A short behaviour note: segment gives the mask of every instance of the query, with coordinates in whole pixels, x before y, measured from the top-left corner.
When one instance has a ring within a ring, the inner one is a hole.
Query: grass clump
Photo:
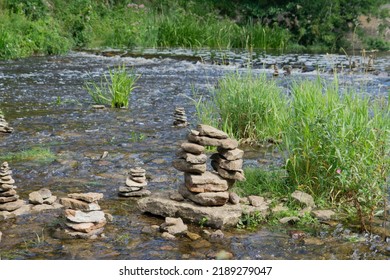
[[[56,159],[56,155],[51,152],[48,148],[35,147],[33,148],[16,152],[11,152],[5,153],[0,155],[0,161],[35,161],[41,163],[48,163],[53,161]]]
[[[136,88],[135,84],[139,78],[139,77],[135,72],[127,70],[124,65],[123,66],[119,66],[115,69],[109,69],[109,73],[103,75],[100,80],[100,83],[98,83],[91,81],[85,83],[85,88],[96,104],[107,105],[111,105],[112,108],[128,108],[129,104],[129,99],[133,90]]]

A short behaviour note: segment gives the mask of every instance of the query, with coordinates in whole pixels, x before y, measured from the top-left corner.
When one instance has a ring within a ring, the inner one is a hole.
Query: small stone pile
[[[374,59],[372,55],[369,55],[369,60],[368,58],[367,66],[366,70],[369,72],[375,71],[374,63]]]
[[[52,195],[51,191],[50,190],[46,188],[42,188],[42,189],[33,192],[29,194],[29,203],[33,204],[32,210],[35,211],[39,211],[43,210],[54,209],[62,207],[60,204],[56,203],[57,199],[57,196]]]
[[[277,65],[275,65],[277,64],[273,65],[273,71],[274,69],[273,76],[275,77],[279,76],[279,70]]]
[[[0,132],[5,133],[11,133],[13,130],[13,128],[9,126],[8,122],[5,120],[4,116],[0,111]]]
[[[22,207],[26,203],[22,200],[19,200],[19,197],[14,189],[18,188],[14,185],[15,181],[12,177],[12,172],[7,162],[4,162],[0,168],[0,211],[4,211],[8,212],[7,214],[11,213]]]
[[[228,201],[229,197],[228,189],[232,186],[236,180],[245,180],[242,168],[242,159],[244,152],[238,148],[238,143],[235,139],[230,139],[226,133],[210,126],[201,124],[197,126],[197,130],[191,130],[191,133],[187,136],[188,142],[182,143],[180,149],[176,154],[178,158],[173,161],[173,166],[178,170],[184,172],[185,181],[184,185],[180,186],[179,193],[184,197],[198,204],[205,206],[222,206]],[[204,151],[206,146],[217,146],[218,153],[213,155],[211,163],[216,172],[209,172],[206,165],[207,157]]]
[[[188,124],[186,115],[185,110],[183,107],[179,107],[175,109],[174,118],[174,120],[173,125],[179,127],[186,127]]]
[[[119,196],[130,197],[142,197],[150,195],[151,193],[150,191],[146,189],[147,184],[146,175],[146,171],[139,167],[134,168],[130,169],[129,176],[126,180],[126,186],[121,186],[119,189]]]
[[[96,238],[103,233],[104,227],[106,224],[106,220],[105,215],[98,203],[99,200],[103,198],[103,194],[99,193],[70,193],[67,198],[61,198],[60,201],[65,208],[65,216],[67,220],[65,232],[69,237],[84,238]]]

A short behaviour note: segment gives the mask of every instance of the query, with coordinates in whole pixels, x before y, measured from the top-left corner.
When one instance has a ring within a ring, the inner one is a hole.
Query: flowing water
[[[105,194],[100,206],[113,216],[113,221],[107,224],[104,232],[106,237],[93,240],[72,240],[58,237],[56,229],[63,219],[61,209],[25,215],[0,222],[0,230],[3,234],[0,255],[2,259],[201,259],[215,258],[216,253],[223,251],[231,252],[234,259],[389,259],[389,246],[383,243],[377,235],[353,235],[341,226],[319,231],[307,230],[310,242],[291,239],[288,233],[290,226],[273,228],[261,227],[254,231],[234,229],[224,230],[225,237],[220,240],[204,239],[193,241],[184,236],[173,240],[165,240],[159,234],[146,230],[152,225],[160,225],[164,219],[142,214],[136,209],[136,200],[117,197],[118,187],[123,184],[130,168],[140,166],[147,170],[149,191],[176,190],[184,176],[170,165],[177,149],[177,142],[185,139],[188,129],[172,127],[174,107],[185,107],[191,128],[197,124],[196,112],[194,102],[202,96],[208,98],[211,90],[222,76],[233,71],[246,72],[250,63],[252,73],[265,73],[272,78],[271,64],[289,65],[293,67],[291,76],[280,75],[281,86],[288,84],[293,78],[315,78],[318,73],[332,80],[333,75],[328,72],[335,67],[348,73],[349,56],[301,55],[272,56],[261,53],[246,53],[170,50],[166,51],[144,50],[142,55],[115,51],[99,52],[76,52],[65,56],[47,57],[36,57],[0,62],[0,108],[15,131],[8,135],[0,135],[0,153],[18,152],[36,147],[47,148],[57,156],[56,160],[43,162],[28,160],[9,160],[21,199],[27,199],[30,192],[46,187],[59,197],[63,197],[72,192],[99,192]],[[99,81],[99,77],[111,67],[123,64],[135,70],[141,76],[131,97],[129,109],[114,109],[96,110],[92,108],[92,100],[83,87],[86,81]],[[386,95],[390,85],[390,60],[387,53],[374,60],[377,72],[346,74],[340,76],[342,85],[361,85],[372,95]],[[268,151],[247,151],[243,165],[279,164],[281,159]],[[203,229],[198,225],[188,225],[191,231],[201,234]],[[100,158],[104,151],[109,152],[105,159]],[[364,57],[356,57],[361,63]]]

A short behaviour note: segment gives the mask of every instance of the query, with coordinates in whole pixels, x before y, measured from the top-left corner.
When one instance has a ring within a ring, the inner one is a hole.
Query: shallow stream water
[[[376,73],[368,73],[363,71],[351,74],[348,70],[350,56],[302,55],[287,55],[277,56],[239,52],[216,53],[205,51],[194,52],[177,50],[160,51],[146,50],[141,54],[111,51],[101,52],[75,52],[65,56],[45,57],[35,57],[10,61],[0,61],[0,108],[15,131],[8,135],[0,135],[0,153],[18,152],[36,147],[47,148],[57,156],[56,160],[45,163],[27,160],[23,161],[9,161],[21,198],[28,199],[28,194],[43,187],[50,189],[55,196],[63,197],[72,192],[99,192],[104,194],[102,209],[111,214],[114,220],[105,227],[105,237],[94,240],[72,240],[59,238],[55,233],[56,226],[63,219],[61,209],[20,216],[15,219],[0,221],[0,230],[3,234],[0,246],[1,259],[212,259],[221,251],[230,252],[234,259],[389,259],[390,249],[382,244],[379,237],[370,235],[351,238],[347,229],[339,227],[317,232],[308,230],[311,242],[303,242],[292,239],[288,233],[290,226],[273,228],[261,227],[254,231],[234,229],[224,230],[225,237],[221,240],[204,239],[193,241],[184,236],[172,241],[163,239],[160,235],[148,232],[145,228],[163,223],[163,219],[142,214],[136,209],[136,199],[118,198],[118,187],[123,185],[129,169],[137,165],[146,169],[149,191],[176,190],[183,178],[182,174],[171,166],[179,141],[184,140],[189,129],[172,127],[174,107],[184,107],[190,122],[189,128],[196,126],[197,120],[194,102],[202,96],[208,98],[212,89],[223,75],[236,71],[245,72],[249,63],[253,73],[266,73],[272,79],[271,65],[278,64],[280,69],[285,65],[294,66],[290,76],[279,75],[281,87],[296,78],[314,78],[319,74],[332,80],[333,76],[329,71],[335,67],[346,73],[339,76],[343,85],[361,85],[373,96],[387,94],[390,84],[390,58],[388,54],[379,55],[375,61]],[[132,95],[128,109],[115,109],[95,110],[91,98],[83,87],[86,81],[99,81],[99,77],[110,68],[122,64],[133,69],[141,76]],[[248,150],[243,165],[280,164],[280,157],[267,151]],[[197,225],[189,225],[191,231],[201,234],[204,229]],[[104,151],[109,152],[105,159],[100,158]]]

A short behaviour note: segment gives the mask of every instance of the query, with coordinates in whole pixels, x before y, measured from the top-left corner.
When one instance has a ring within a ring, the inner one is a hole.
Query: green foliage
[[[239,220],[237,224],[237,228],[242,229],[254,230],[259,227],[262,223],[266,221],[265,217],[259,212],[258,211],[254,211],[256,212],[248,213],[244,212]]]
[[[118,67],[115,69],[109,69],[108,74],[104,74],[101,78],[99,84],[92,81],[85,82],[85,88],[96,104],[110,104],[112,108],[128,108],[129,103],[129,99],[133,90],[136,88],[135,84],[140,77],[132,70],[130,71],[126,69],[124,65]]]
[[[4,153],[0,155],[0,161],[7,161],[11,162],[16,161],[35,161],[41,163],[49,163],[55,160],[56,156],[50,151],[50,149],[38,147],[36,147],[29,149],[16,152],[12,152]]]

